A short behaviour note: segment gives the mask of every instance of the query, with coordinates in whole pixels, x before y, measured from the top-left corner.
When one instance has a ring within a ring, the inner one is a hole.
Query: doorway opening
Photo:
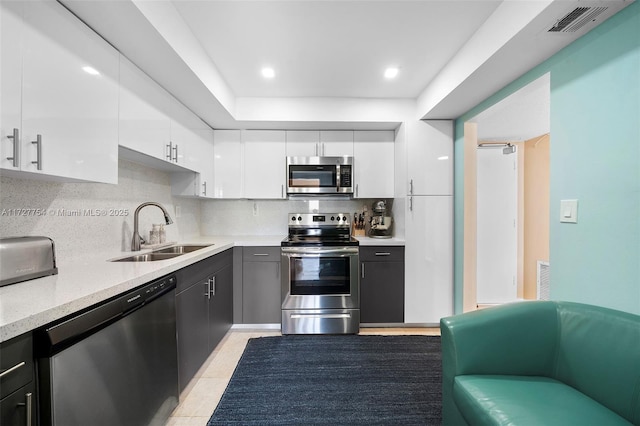
[[[550,140],[550,75],[546,74],[473,118],[464,124],[464,231],[463,308],[464,312],[488,306],[520,300],[538,298],[539,262],[549,263],[549,162]]]

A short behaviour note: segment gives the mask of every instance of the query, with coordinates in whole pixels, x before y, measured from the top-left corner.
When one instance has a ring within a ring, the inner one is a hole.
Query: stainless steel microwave
[[[287,157],[287,194],[294,195],[306,195],[317,194],[322,195],[341,194],[346,195],[353,194],[353,157],[347,156],[337,156],[333,157]]]

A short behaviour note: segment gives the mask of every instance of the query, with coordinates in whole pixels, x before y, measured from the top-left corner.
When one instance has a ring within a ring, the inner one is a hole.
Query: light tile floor
[[[205,426],[216,407],[250,338],[280,335],[280,331],[269,329],[250,330],[246,329],[231,329],[204,364],[196,376],[181,395],[179,405],[174,411],[165,426]],[[361,335],[373,334],[384,335],[439,335],[441,331],[437,328],[363,328],[359,331]]]

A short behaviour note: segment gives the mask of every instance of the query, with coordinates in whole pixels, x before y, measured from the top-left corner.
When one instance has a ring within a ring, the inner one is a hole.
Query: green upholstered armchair
[[[448,425],[594,425],[640,424],[640,316],[604,308],[576,303],[536,301],[509,304],[441,319],[443,371],[443,424]]]

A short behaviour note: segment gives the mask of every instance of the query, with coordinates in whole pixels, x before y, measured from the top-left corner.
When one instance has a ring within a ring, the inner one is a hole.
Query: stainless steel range
[[[289,218],[289,236],[281,242],[282,258],[282,334],[358,334],[360,321],[359,278],[359,242],[350,236],[351,216],[345,213],[290,213]]]

